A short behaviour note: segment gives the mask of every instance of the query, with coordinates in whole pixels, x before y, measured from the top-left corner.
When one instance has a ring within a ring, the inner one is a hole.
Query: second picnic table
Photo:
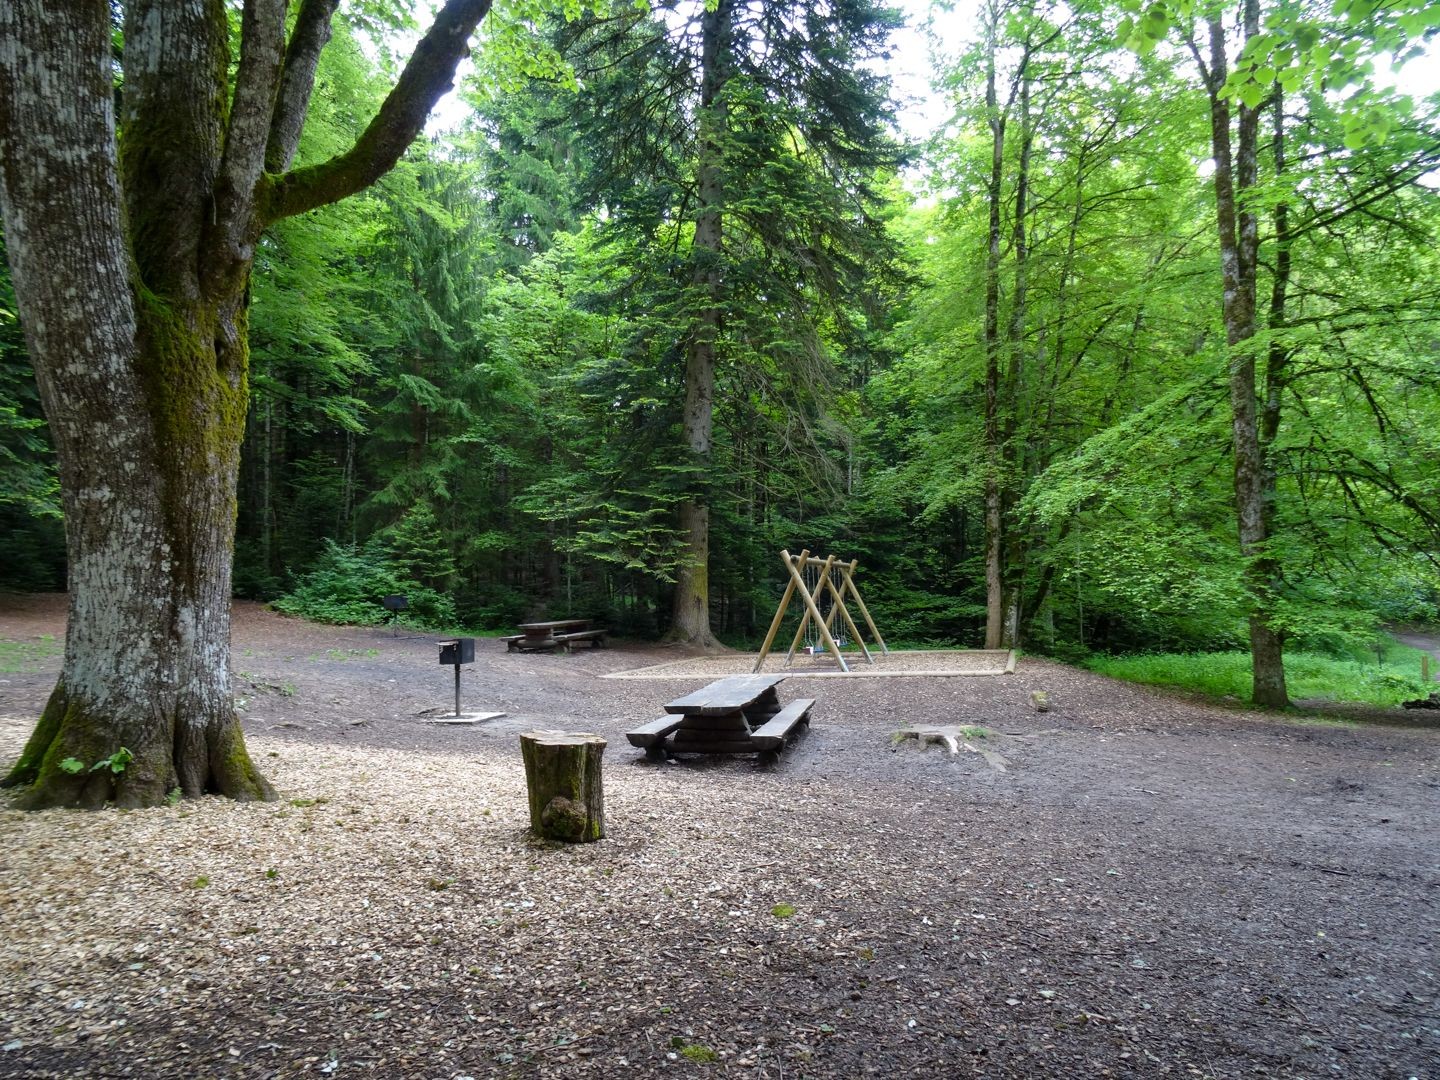
[[[741,754],[746,753],[774,754],[782,749],[794,730],[802,724],[808,726],[813,699],[800,699],[781,707],[775,687],[786,678],[782,675],[738,675],[726,677],[663,706],[667,715],[626,734],[631,744],[645,749],[650,757],[663,757],[667,753]]]
[[[539,651],[560,648],[568,649],[576,642],[587,641],[594,647],[603,646],[605,633],[604,629],[591,629],[591,619],[565,619],[521,624],[517,626],[523,633],[504,638],[508,651]]]

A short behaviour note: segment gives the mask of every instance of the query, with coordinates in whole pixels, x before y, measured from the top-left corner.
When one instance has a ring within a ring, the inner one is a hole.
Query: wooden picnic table
[[[552,633],[557,630],[573,628],[577,629],[588,628],[592,620],[586,619],[564,619],[521,624],[517,627],[523,631],[539,633]]]
[[[649,757],[662,757],[669,753],[739,754],[744,753],[774,754],[782,748],[799,725],[808,726],[813,699],[801,699],[781,707],[776,688],[785,675],[737,675],[724,678],[664,705],[666,715],[626,734],[632,745],[645,748]]]
[[[576,642],[586,639],[594,648],[603,645],[605,633],[604,629],[591,629],[591,619],[562,619],[519,624],[522,633],[504,638],[508,651],[540,651],[561,648],[567,649]]]

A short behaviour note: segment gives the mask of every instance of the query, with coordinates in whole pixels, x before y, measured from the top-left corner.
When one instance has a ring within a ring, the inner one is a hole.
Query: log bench
[[[665,757],[664,740],[686,720],[684,715],[667,714],[627,733],[627,739],[634,746],[645,749],[648,757],[661,758]]]
[[[588,641],[592,648],[604,647],[606,631],[605,629],[592,629],[568,633],[560,633],[555,635],[555,639],[563,644],[567,650],[572,649],[576,642]]]
[[[751,733],[751,741],[755,748],[763,752],[770,752],[782,750],[799,725],[809,727],[809,712],[815,703],[814,699],[797,699],[788,704],[763,724]]]

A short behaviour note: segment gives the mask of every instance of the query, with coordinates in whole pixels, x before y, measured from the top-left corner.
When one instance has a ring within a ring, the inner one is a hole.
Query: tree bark
[[[984,498],[986,601],[985,649],[1001,648],[1005,622],[1003,556],[1005,546],[1002,485],[1001,390],[1001,346],[999,320],[999,273],[1001,253],[1001,206],[1006,118],[998,103],[996,61],[998,12],[991,10],[987,58],[986,106],[991,137],[991,168],[987,185],[988,219],[985,282],[984,346],[985,362],[983,439],[986,465]]]
[[[1029,273],[1028,218],[1030,211],[1030,163],[1033,141],[1030,101],[1031,79],[1025,64],[1018,75],[1020,127],[1012,237],[1014,256],[1013,294],[1006,336],[1008,363],[1004,384],[1002,439],[1002,478],[1000,506],[1003,541],[1000,570],[1003,618],[999,648],[1012,648],[1018,645],[1021,631],[1021,604],[1029,540],[1014,518],[1014,510],[1028,466],[1026,448],[1031,434],[1023,428],[1034,420],[1025,418],[1026,342]]]
[[[669,639],[712,649],[718,645],[710,625],[709,598],[709,496],[703,494],[711,459],[716,370],[716,348],[722,322],[721,301],[722,204],[724,197],[722,162],[726,115],[723,95],[727,74],[732,0],[720,0],[715,9],[702,15],[702,74],[698,176],[698,213],[694,232],[692,284],[700,305],[687,349],[683,435],[690,460],[701,475],[692,480],[692,493],[679,506],[679,523],[686,549],[677,574]]]
[[[1218,17],[1209,22],[1210,66],[1204,71],[1209,97],[1217,214],[1223,285],[1222,313],[1230,355],[1229,369],[1235,501],[1240,552],[1244,561],[1243,578],[1252,605],[1248,617],[1252,662],[1252,700],[1259,705],[1278,708],[1288,705],[1282,650],[1283,636],[1272,626],[1276,564],[1267,556],[1267,466],[1257,418],[1256,358],[1250,343],[1256,332],[1257,306],[1258,220],[1244,200],[1257,186],[1259,110],[1241,104],[1233,144],[1229,100],[1221,95],[1228,69],[1223,25]],[[1243,24],[1247,39],[1259,31],[1258,0],[1244,0]]]
[[[290,204],[276,206],[262,169],[279,96],[283,0],[250,0],[243,15],[241,56],[231,97],[228,8],[221,0],[136,0],[126,13],[122,142],[116,140],[110,11],[106,0],[13,0],[0,6],[0,199],[17,300],[59,462],[69,564],[69,614],[62,674],[32,736],[4,784],[24,787],[28,806],[157,805],[173,791],[256,800],[275,795],[247,754],[229,688],[230,593],[238,465],[248,398],[248,285],[255,244],[269,219],[340,197],[392,166],[445,88],[469,33],[488,9],[488,0],[449,0],[372,127],[318,190],[313,175],[289,182]]]

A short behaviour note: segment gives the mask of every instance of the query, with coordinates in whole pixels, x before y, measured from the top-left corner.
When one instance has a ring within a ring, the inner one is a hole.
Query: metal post
[[[458,719],[461,715],[460,665],[457,663],[454,668],[455,672],[455,715]]]

